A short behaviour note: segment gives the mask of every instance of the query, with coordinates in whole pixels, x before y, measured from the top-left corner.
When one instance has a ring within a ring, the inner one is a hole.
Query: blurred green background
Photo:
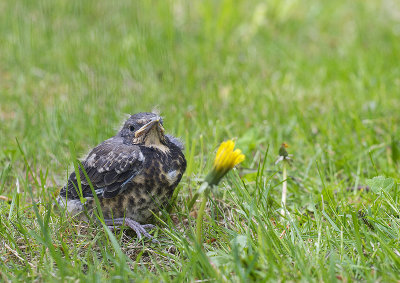
[[[68,157],[68,142],[72,141],[81,153],[113,134],[126,113],[151,111],[156,105],[165,118],[167,130],[184,138],[197,139],[203,135],[207,149],[214,148],[219,141],[238,136],[247,155],[254,153],[255,147],[265,148],[269,143],[276,151],[282,141],[289,142],[298,160],[306,161],[319,146],[330,151],[333,162],[348,162],[373,145],[390,141],[392,134],[398,137],[400,69],[400,27],[399,2],[393,1],[253,1],[3,1],[0,5],[0,77],[1,161],[13,159],[17,137],[31,159],[59,174],[64,171]]]

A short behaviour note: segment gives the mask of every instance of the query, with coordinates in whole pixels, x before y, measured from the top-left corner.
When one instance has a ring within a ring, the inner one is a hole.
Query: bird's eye
[[[132,133],[135,129],[135,127],[131,125],[129,128],[131,132],[132,130]]]

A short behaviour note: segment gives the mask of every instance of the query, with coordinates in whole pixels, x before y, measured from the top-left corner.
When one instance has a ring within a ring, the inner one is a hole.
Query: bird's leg
[[[106,219],[104,220],[106,225],[112,230],[114,230],[114,227],[124,225],[129,227],[136,232],[137,235],[140,241],[141,237],[142,239],[142,235],[147,238],[151,239],[153,243],[157,243],[158,241],[151,236],[146,230],[146,229],[150,229],[155,227],[155,225],[149,224],[145,224],[143,225],[129,218],[118,218],[114,219]]]

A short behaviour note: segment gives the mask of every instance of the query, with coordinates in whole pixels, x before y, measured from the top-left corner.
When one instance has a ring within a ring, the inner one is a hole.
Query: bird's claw
[[[115,231],[114,230],[117,226],[121,226],[124,225],[129,227],[133,230],[134,230],[137,235],[139,240],[144,236],[146,238],[151,239],[153,243],[158,243],[159,241],[157,240],[146,231],[146,229],[150,229],[155,228],[155,225],[149,224],[145,224],[143,225],[129,218],[119,218],[115,219],[105,219],[105,223],[111,231]]]

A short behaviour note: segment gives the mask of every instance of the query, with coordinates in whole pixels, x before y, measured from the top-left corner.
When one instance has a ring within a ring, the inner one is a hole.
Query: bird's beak
[[[161,125],[160,120],[162,118],[158,117],[156,118],[154,118],[154,119],[143,126],[138,130],[135,133],[135,138],[137,138],[147,133],[154,128],[159,132],[159,133],[164,134],[165,130],[163,126]]]

